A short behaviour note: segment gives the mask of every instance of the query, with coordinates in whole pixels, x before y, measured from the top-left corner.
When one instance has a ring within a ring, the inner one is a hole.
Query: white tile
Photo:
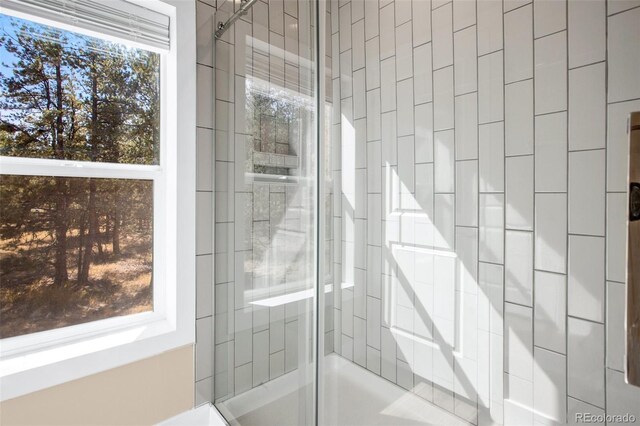
[[[195,407],[206,403],[212,401],[212,397],[213,397],[211,393],[213,388],[213,377],[209,377],[200,381],[196,382],[195,387]],[[222,392],[218,393],[216,390],[216,394],[224,394]]]
[[[503,2],[500,0],[487,0],[478,2],[477,1],[478,39],[478,55],[482,55],[502,49],[503,45],[503,15],[502,10]]]
[[[381,136],[381,130],[380,115],[381,111],[380,96],[380,89],[373,89],[375,90],[368,91],[366,95],[367,109],[366,113],[367,123],[367,136],[366,134],[367,141],[371,141],[380,140]]]
[[[214,79],[213,69],[209,67],[201,65],[197,65],[197,106],[196,104],[197,116],[196,125],[199,127],[213,128],[213,95],[213,77]]]
[[[413,63],[412,34],[412,22],[407,22],[396,28],[395,52],[396,58],[396,77],[398,81],[408,78],[413,76]],[[410,5],[410,0],[400,0],[407,3]]]
[[[277,33],[283,36],[284,32],[283,26],[284,26],[283,20],[284,16],[284,2],[281,0],[270,0],[269,5],[269,30]]]
[[[637,46],[637,41],[640,37],[640,9],[634,9],[609,18],[608,35],[608,86],[609,90],[608,101],[612,102],[640,98],[640,83],[637,76],[640,72],[640,52]]]
[[[395,56],[382,61],[380,66],[381,82],[381,112],[387,112],[396,109],[396,88],[395,65]]]
[[[533,382],[511,375],[504,373],[504,379],[505,396],[504,405],[504,424],[509,425],[533,425]]]
[[[518,8],[526,4],[531,3],[532,0],[504,0],[504,12],[506,13],[510,11]]]
[[[365,72],[364,68],[354,72],[353,75],[353,117],[355,120],[367,117],[367,113],[366,102],[367,102],[365,85],[366,81],[365,76]],[[363,135],[363,136],[366,141],[366,135]]]
[[[622,371],[625,369],[625,343],[626,338],[625,327],[626,320],[624,307],[626,302],[626,289],[624,284],[607,282],[607,289],[606,330],[606,367]]]
[[[364,26],[364,22],[365,21],[361,20],[352,25],[352,66],[353,70],[357,70],[363,68],[365,65],[365,43]]]
[[[396,373],[396,348],[397,346],[393,336],[388,328],[382,326],[381,331],[381,376],[395,383]]]
[[[524,306],[507,303],[505,303],[505,372],[525,380],[531,381],[533,378],[533,326],[532,309]]]
[[[453,64],[453,39],[452,4],[447,4],[437,9],[432,11],[433,56],[433,64],[435,70]]]
[[[568,410],[567,417],[567,423],[573,426],[576,426],[584,423],[585,414],[596,416],[604,416],[605,413],[603,409],[594,406],[578,400],[574,398],[568,397],[567,400],[568,405],[567,410]],[[606,422],[596,422],[597,418],[591,421],[593,422],[590,424],[604,426]]]
[[[366,41],[365,49],[366,57],[366,86],[367,90],[371,90],[380,87],[380,66],[379,43],[379,38],[375,37],[370,40]]]
[[[434,86],[434,130],[444,130],[454,128],[454,88],[453,67],[447,67],[433,72]]]
[[[469,1],[453,1],[453,30],[457,31],[475,24],[476,20],[476,8],[475,2]]]
[[[339,22],[340,52],[343,52],[351,48],[351,6],[352,5],[348,4],[340,7],[339,12]]]
[[[566,112],[557,113],[544,115],[535,117],[535,192],[567,192],[567,116]]]
[[[569,235],[569,261],[568,298],[568,314],[572,316],[598,322],[604,322],[605,308],[605,284],[604,269],[605,243],[603,237],[594,237]]]
[[[454,220],[455,202],[454,194],[435,194],[434,199],[435,220],[434,220],[436,231],[434,246],[441,248],[451,250],[455,247],[454,243],[455,235],[455,224]],[[445,280],[453,280],[453,273],[446,276]],[[439,259],[442,257],[438,256],[435,258],[444,261],[451,258]]]
[[[479,74],[478,85],[479,123],[487,123],[503,120],[504,114],[504,90],[503,67],[503,54],[501,50],[478,58],[478,70]]]
[[[397,165],[397,144],[396,121],[396,111],[391,111],[382,114],[381,125],[382,158],[382,166],[393,165]]]
[[[355,147],[354,157],[355,155],[354,167],[357,169],[363,169],[367,167],[367,120],[363,118],[358,119],[353,121],[353,126],[355,133],[355,142],[354,149]]]
[[[454,174],[455,170],[454,163],[454,133],[451,129],[451,131],[434,132],[434,168],[435,176],[434,180],[436,193],[454,193]]]
[[[607,414],[614,416],[625,416],[629,419],[632,415],[636,420],[640,417],[640,406],[637,401],[640,401],[640,388],[626,383],[624,373],[607,369],[606,376],[606,392]],[[625,424],[626,422],[622,421],[617,423],[613,422],[608,424]]]
[[[608,15],[612,15],[635,7],[640,6],[640,0],[608,0],[607,11]]]
[[[367,348],[367,369],[377,375],[381,375],[381,357],[380,350],[375,349],[369,346]],[[379,335],[379,329],[378,332]]]
[[[367,269],[367,289],[368,295],[379,299],[381,296],[381,248],[376,246],[369,245],[367,248],[367,263],[369,266]]]
[[[593,405],[604,408],[605,398],[604,350],[605,344],[604,325],[569,317],[568,322],[568,351],[567,355],[568,365],[568,395]]]
[[[626,282],[626,233],[627,201],[625,193],[607,193],[607,208],[606,251],[607,255],[606,264],[606,278],[613,281],[622,282]]]
[[[465,95],[459,96],[455,98],[455,121],[456,125],[455,134],[455,142],[456,160],[469,160],[478,158],[478,134],[477,93],[473,92]]]
[[[568,29],[569,67],[572,68],[604,60],[605,56],[606,31],[605,0],[583,1],[568,1]]]
[[[554,422],[560,424],[564,424],[566,417],[566,373],[567,369],[566,356],[562,355],[539,348],[534,348],[534,407],[536,420],[542,423]]]
[[[367,144],[367,189],[369,193],[381,193],[381,188],[382,171],[381,166],[381,141],[372,141]]]
[[[566,353],[566,316],[567,280],[565,275],[558,274],[541,271],[535,271],[534,279],[535,286],[534,328],[535,332],[534,341],[535,345],[541,347],[560,353]]]
[[[563,0],[534,0],[534,37],[537,38],[545,36],[566,29],[567,2]]]
[[[507,157],[506,161],[506,207],[505,224],[507,229],[533,230],[534,208],[534,156]]]
[[[284,0],[284,13],[285,13],[293,17],[298,17],[298,6],[296,1],[294,0]]]
[[[504,133],[503,122],[479,125],[479,186],[480,192],[504,192]]]
[[[505,61],[505,82],[509,83],[533,77],[533,32],[532,5],[527,5],[504,15]]]
[[[571,70],[569,74],[569,150],[576,150],[604,148],[606,141],[606,90],[605,86],[606,80],[606,72],[604,62]]]
[[[360,21],[364,19],[365,13],[364,9],[366,0],[351,0],[351,6],[352,22],[354,25]]]
[[[380,53],[381,59],[385,59],[395,54],[395,29],[394,6],[395,5],[391,4],[380,9],[379,21],[380,29]]]
[[[569,152],[569,232],[575,234],[604,235],[605,223],[605,150],[596,150],[594,151]]]
[[[197,158],[196,173],[196,189],[199,191],[213,191],[213,162],[214,158],[213,145],[213,130],[202,128],[197,128],[196,147]]]
[[[413,81],[412,77],[397,83],[397,95],[398,99],[397,104],[397,116],[398,136],[414,135],[414,122]]]
[[[213,45],[213,37],[211,36],[214,31],[214,20],[215,8],[205,3],[197,2],[196,5],[197,45],[197,63],[209,66],[213,66],[213,54],[214,50]]]
[[[480,194],[480,215],[479,232],[480,238],[479,245],[479,257],[481,261],[497,263],[503,263],[504,255],[504,194]]]
[[[477,228],[465,227],[456,227],[456,249],[458,256],[457,290],[467,293],[464,297],[462,310],[466,311],[466,315],[473,310],[477,310],[476,303],[476,299],[468,297],[471,294],[477,294],[477,287],[478,275],[477,271],[478,257],[478,235]],[[463,355],[475,360],[473,353],[478,346],[474,343],[466,342],[471,348],[465,349],[466,353]],[[472,313],[474,324],[477,319],[477,315],[475,311]],[[461,337],[463,340],[468,337],[466,330]],[[471,328],[468,324],[462,328]],[[460,321],[466,321],[463,317]]]
[[[418,46],[427,42],[431,41],[431,5],[429,0],[412,0],[412,20],[421,24],[417,25],[413,25],[413,45]]]
[[[253,334],[253,355],[252,359],[253,373],[253,387],[266,382],[269,380],[269,369],[270,365],[269,348],[269,331],[267,330],[266,330]]]
[[[503,266],[494,264],[479,262],[479,285],[480,287],[478,307],[479,311],[478,320],[478,328],[489,331],[493,334],[502,336],[504,330],[503,307],[504,303],[503,293],[504,295],[503,277],[504,275]],[[495,364],[500,364],[500,371],[502,371],[502,355],[498,358],[494,358]],[[486,298],[486,304],[482,301]],[[495,367],[492,364],[491,368]]]
[[[341,308],[342,316],[342,330],[343,334],[349,336],[353,336],[353,316],[354,296],[353,287],[348,289],[343,289],[342,294],[342,304]]]
[[[352,59],[351,50],[347,50],[347,51],[340,54],[340,94],[341,100],[352,96],[353,79],[352,76]]]
[[[526,80],[521,82],[516,83],[505,86],[505,142],[506,140],[505,152],[507,156],[532,154],[534,143],[534,107],[533,80]]]
[[[433,162],[434,155],[433,152],[433,103],[427,103],[425,104],[417,105],[414,110],[415,124],[415,163],[422,163]]]
[[[400,26],[406,22],[411,20],[412,16],[411,12],[412,8],[412,0],[394,0],[395,6],[395,23],[396,27]]]
[[[380,325],[381,305],[379,299],[372,297],[367,297],[366,341],[368,345],[376,349],[380,349]]]
[[[533,277],[533,233],[529,232],[513,231],[506,230],[505,233],[505,300],[516,303],[528,306],[532,306]]]
[[[212,261],[213,255],[196,256],[196,292],[196,312],[197,318],[201,318],[212,315],[213,307],[212,308],[213,296],[213,281],[212,276],[213,268]]]
[[[350,361],[353,361],[353,338],[344,334],[342,336],[342,341],[341,346],[342,350],[341,355],[346,359]]]
[[[368,197],[367,222],[367,240],[368,244],[379,246],[381,245],[381,230],[382,222],[381,224],[382,207],[380,194],[369,194]]]
[[[213,223],[212,219],[213,215],[213,200],[212,193],[208,192],[196,192],[196,254],[211,254],[213,249],[212,240],[212,227]]]
[[[365,25],[365,37],[367,41],[379,35],[379,6],[377,1],[364,1]]]
[[[478,60],[476,52],[476,27],[472,26],[454,34],[454,69],[455,95],[465,94],[477,90],[477,62]],[[460,3],[470,4],[473,8],[473,2],[464,1]],[[454,9],[456,3],[454,1]]]
[[[427,43],[413,49],[413,56],[414,92],[414,101],[417,105],[427,102],[431,102],[433,99],[432,82],[431,43]]]
[[[363,367],[366,367],[366,346],[367,329],[366,320],[363,319],[356,316],[354,319],[354,329],[353,352],[353,358],[354,362]]]
[[[213,352],[212,339],[213,335],[212,328],[212,316],[196,320],[196,338],[195,379],[200,380],[213,375]]]
[[[478,226],[478,162],[474,160],[456,162],[456,224],[460,226]]]
[[[566,273],[567,235],[567,194],[536,194],[535,199],[535,269],[559,273]]]
[[[535,40],[535,113],[540,114],[564,110],[568,109],[567,108],[567,38],[565,31]]]
[[[412,134],[408,136],[403,136],[398,138],[398,177],[400,181],[400,189],[401,193],[414,193],[415,189],[414,164],[414,138]]]
[[[608,105],[607,122],[607,191],[627,192],[628,147],[627,122],[629,113],[635,111],[640,111],[640,100]]]

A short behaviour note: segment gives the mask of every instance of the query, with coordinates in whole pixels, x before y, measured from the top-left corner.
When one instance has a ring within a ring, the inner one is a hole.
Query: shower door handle
[[[626,366],[625,370],[627,383],[640,387],[640,112],[635,112],[630,115],[628,123],[629,153],[628,176],[628,210],[627,237],[627,277],[626,300]]]

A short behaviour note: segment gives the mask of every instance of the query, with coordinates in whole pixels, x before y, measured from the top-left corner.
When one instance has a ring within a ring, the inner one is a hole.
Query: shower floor
[[[396,385],[335,354],[325,356],[325,405],[322,409],[324,416],[323,423],[329,425],[387,425],[391,426],[414,425],[470,425],[463,420]],[[301,423],[297,411],[294,407],[298,406],[298,379],[295,371],[216,405],[221,413],[229,420],[231,425],[256,426],[268,426],[297,425]]]

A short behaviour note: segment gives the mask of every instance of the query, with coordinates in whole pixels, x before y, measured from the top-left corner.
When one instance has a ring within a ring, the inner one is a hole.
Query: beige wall
[[[194,392],[193,381],[193,345],[188,345],[156,356],[90,376],[3,402],[0,406],[0,424],[4,426],[20,425],[143,425],[156,423],[193,407]]]

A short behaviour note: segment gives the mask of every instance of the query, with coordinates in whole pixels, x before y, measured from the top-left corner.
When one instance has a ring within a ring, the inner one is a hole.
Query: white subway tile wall
[[[331,203],[334,292],[326,345],[344,357],[477,425],[575,423],[577,413],[638,413],[638,393],[622,381],[623,349],[621,305],[624,292],[624,256],[626,113],[640,109],[640,49],[640,2],[612,0],[364,0],[331,0],[326,64],[332,71],[331,163],[333,198]],[[234,296],[247,276],[235,267],[261,242],[236,241],[241,226],[256,226],[259,214],[273,217],[257,200],[274,194],[252,191],[249,200],[237,201],[237,187],[215,184],[216,243],[210,242],[213,194],[208,176],[234,181],[233,167],[238,160],[238,112],[233,75],[244,76],[246,52],[233,44],[234,30],[217,42],[215,71],[209,43],[215,7],[198,0],[199,151],[209,153],[215,128],[215,163],[198,163],[198,317],[199,337],[213,318],[214,344],[201,337],[198,346],[214,345],[216,358],[228,357],[235,371],[219,370],[197,358],[198,399],[204,401],[213,376],[216,395],[231,395],[290,370],[296,354],[285,349],[297,338],[297,323],[288,321],[290,312],[271,311],[263,321],[260,312],[227,314],[237,300]],[[296,1],[259,1],[244,22],[255,38],[276,41],[284,24],[298,18]],[[217,305],[212,309],[202,300],[213,281]],[[254,221],[241,218],[239,208],[253,203]],[[218,87],[214,121],[212,90],[214,70]],[[230,0],[219,2],[219,17],[232,6]],[[216,279],[206,276],[213,255]],[[253,61],[270,59],[254,55]]]

